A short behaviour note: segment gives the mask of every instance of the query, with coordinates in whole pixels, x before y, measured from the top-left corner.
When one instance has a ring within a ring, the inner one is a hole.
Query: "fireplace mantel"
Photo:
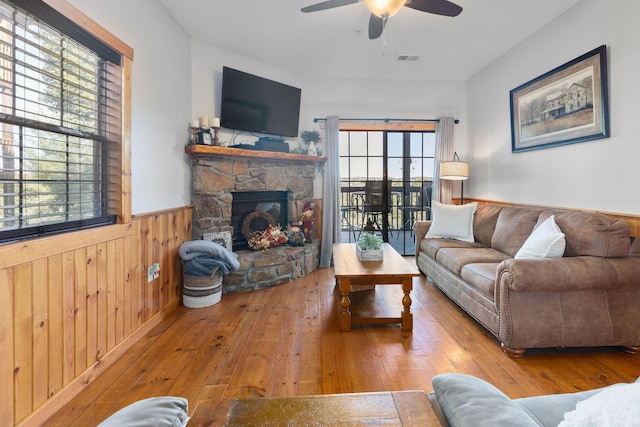
[[[190,155],[213,155],[220,156],[243,157],[255,158],[278,159],[283,159],[291,161],[303,162],[322,163],[326,161],[325,157],[307,155],[303,154],[265,151],[255,150],[250,150],[238,148],[233,148],[220,146],[198,145],[190,145],[185,147],[185,152]]]

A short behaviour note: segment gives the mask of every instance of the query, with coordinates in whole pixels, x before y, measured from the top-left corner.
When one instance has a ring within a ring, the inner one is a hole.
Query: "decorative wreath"
[[[262,211],[255,211],[248,214],[244,217],[241,231],[244,237],[249,240],[255,232],[263,232],[270,226],[276,224],[273,216],[266,212]]]
[[[282,231],[280,226],[270,226],[262,232],[258,231],[254,232],[248,242],[249,247],[255,250],[261,250],[265,251],[271,247],[281,245],[288,242],[287,235]]]

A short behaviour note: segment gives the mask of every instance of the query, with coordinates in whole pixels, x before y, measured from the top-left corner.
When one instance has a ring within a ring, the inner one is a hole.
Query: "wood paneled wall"
[[[178,248],[184,242],[192,239],[192,207],[135,216],[131,224],[111,226],[7,245],[0,247],[0,426],[39,425],[81,390],[180,302],[181,269]],[[147,282],[147,268],[155,262],[160,263],[160,277]]]

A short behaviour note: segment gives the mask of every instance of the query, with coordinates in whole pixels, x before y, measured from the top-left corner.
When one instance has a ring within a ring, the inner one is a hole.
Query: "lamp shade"
[[[365,0],[365,3],[371,12],[373,14],[379,17],[383,17],[384,16],[388,17],[392,16],[400,10],[402,6],[406,3],[406,0]]]
[[[457,161],[451,161],[449,162],[442,162],[440,165],[440,178],[447,180],[464,180],[468,179],[469,175],[469,165],[467,162]]]

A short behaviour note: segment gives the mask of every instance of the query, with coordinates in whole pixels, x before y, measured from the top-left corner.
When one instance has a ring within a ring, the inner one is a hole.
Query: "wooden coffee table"
[[[188,425],[195,427],[210,426],[215,427],[267,426],[271,427],[316,426],[364,426],[431,427],[440,426],[437,416],[425,393],[421,391],[399,391],[393,392],[358,393],[318,395],[278,398],[213,399],[198,401]]]
[[[388,243],[383,243],[383,261],[361,261],[357,258],[355,244],[350,243],[333,244],[333,257],[336,281],[340,294],[339,322],[341,331],[350,331],[352,324],[373,324],[402,323],[402,330],[409,331],[413,330],[413,316],[410,310],[411,302],[410,293],[412,289],[412,278],[420,275],[419,270],[405,259]],[[402,301],[403,309],[399,317],[389,314],[389,305],[393,303],[392,298],[378,298],[367,291],[352,293],[352,286],[374,285],[395,285],[401,285],[403,293]]]

